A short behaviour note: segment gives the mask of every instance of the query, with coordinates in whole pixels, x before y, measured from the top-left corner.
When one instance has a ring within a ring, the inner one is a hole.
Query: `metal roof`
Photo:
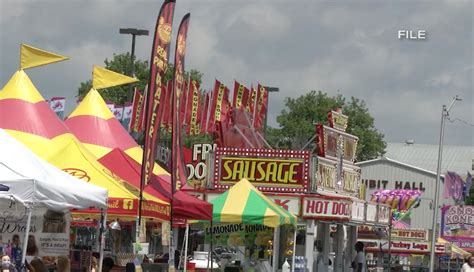
[[[401,143],[387,143],[386,153],[384,156],[393,160],[400,162],[436,173],[437,169],[438,149],[438,145],[419,144],[415,143],[411,144]],[[441,170],[442,175],[448,171],[453,171],[462,176],[466,175],[468,171],[472,172],[474,153],[474,146],[454,146],[444,145],[443,148]]]

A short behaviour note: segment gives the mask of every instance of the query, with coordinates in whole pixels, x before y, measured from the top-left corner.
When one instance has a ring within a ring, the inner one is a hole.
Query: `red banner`
[[[263,130],[264,121],[266,117],[267,112],[268,100],[268,92],[264,86],[258,85],[256,106],[254,114],[254,127],[259,130]]]
[[[187,130],[187,134],[192,135],[196,135],[200,134],[200,126],[199,128],[200,115],[201,93],[199,89],[200,88],[199,83],[194,80],[190,82],[189,88],[187,105],[186,118]]]
[[[235,109],[247,108],[247,105],[249,97],[250,92],[248,88],[241,84],[236,81],[235,80],[234,86],[233,107]]]
[[[182,127],[183,126],[186,124],[188,124],[187,121],[186,117],[188,108],[187,109],[189,86],[189,80],[185,80],[182,90],[180,98],[180,117],[179,119]]]
[[[172,171],[171,175],[172,179],[172,191],[174,194],[176,187],[180,188],[181,186],[186,184],[186,170],[183,158],[182,148],[183,146],[182,139],[180,115],[181,96],[185,94],[184,65],[187,33],[189,25],[190,15],[188,12],[183,18],[180,25],[177,37],[175,55],[175,66],[173,90],[173,104],[172,113],[173,117],[172,122],[173,122],[172,135]]]
[[[143,119],[143,115],[144,97],[139,90],[135,89],[134,94],[133,100],[132,113],[130,122],[129,131],[134,132],[140,132],[142,129]]]
[[[151,57],[150,64],[150,74],[148,86],[148,95],[146,103],[146,115],[145,136],[144,155],[142,163],[142,184],[148,184],[154,165],[156,144],[158,141],[159,130],[162,110],[160,108],[160,104],[162,97],[162,79],[167,68],[171,35],[172,25],[175,3],[171,1],[165,1],[162,6],[159,13],[156,25]]]
[[[252,86],[251,88],[248,101],[247,104],[247,110],[250,114],[252,122],[253,121],[253,117],[255,109],[255,104],[257,92]]]
[[[205,97],[204,106],[204,110],[202,111],[200,127],[201,128],[201,132],[202,134],[206,134],[208,133],[207,126],[208,120],[209,114],[208,116],[209,111],[209,107],[211,99],[210,94],[208,93],[206,93],[204,97]]]
[[[216,80],[214,89],[213,94],[210,114],[209,118],[208,127],[209,132],[213,132],[217,129],[215,127],[217,122],[225,123],[228,119],[231,109],[230,104],[228,99],[230,90],[223,84],[220,81]]]

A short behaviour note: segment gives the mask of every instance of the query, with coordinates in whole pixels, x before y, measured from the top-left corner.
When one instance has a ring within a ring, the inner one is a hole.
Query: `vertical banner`
[[[112,114],[113,112],[114,114],[115,108],[115,104],[111,102],[106,102],[106,106],[108,107]]]
[[[264,87],[259,84],[258,84],[256,105],[254,115],[254,126],[257,130],[261,130],[263,129],[264,121],[266,117],[268,102],[268,92],[265,87]]]
[[[208,130],[207,129],[208,118],[209,108],[211,98],[209,93],[206,93],[204,96],[205,101],[204,102],[204,108],[202,112],[201,119],[201,124],[200,122],[201,129],[201,133],[203,134],[207,134]]]
[[[144,102],[144,97],[139,90],[135,89],[134,94],[132,107],[132,111],[129,131],[132,132],[137,132],[141,131],[142,119]]]
[[[180,24],[177,37],[175,55],[175,68],[173,82],[173,96],[172,121],[173,125],[172,130],[172,162],[171,166],[172,171],[171,176],[172,180],[171,184],[172,188],[173,195],[177,187],[180,188],[181,186],[186,184],[186,168],[184,163],[182,149],[183,146],[182,139],[180,115],[181,96],[184,95],[185,90],[184,67],[186,44],[186,40],[190,17],[188,12],[183,18]]]
[[[144,155],[142,163],[142,180],[141,185],[148,184],[153,169],[154,163],[156,145],[158,138],[161,116],[160,104],[162,97],[162,79],[168,67],[168,62],[172,25],[175,3],[167,0],[163,3],[158,16],[155,31],[150,62],[150,74],[147,94],[145,124],[145,136]]]
[[[201,94],[199,88],[200,88],[199,83],[194,80],[191,80],[189,86],[188,98],[187,107],[188,109],[186,113],[186,124],[188,124],[187,129],[187,134],[192,135],[196,135],[200,134],[200,129],[199,125],[200,117],[200,112]]]
[[[182,126],[190,124],[187,121],[186,116],[187,106],[189,94],[188,93],[190,89],[189,86],[189,82],[190,78],[187,79],[189,80],[185,80],[184,85],[183,84],[180,100],[180,117],[179,119]]]
[[[250,91],[250,92],[246,108],[249,113],[250,113],[249,115],[251,118],[252,123],[253,121],[254,114],[255,108],[255,104],[257,92],[253,87],[252,85]]]
[[[208,125],[208,132],[215,132],[216,130],[215,126],[217,122],[226,122],[230,109],[230,104],[228,100],[230,90],[223,84],[220,81],[216,80],[214,88],[212,100],[210,113]]]
[[[65,105],[66,101],[65,97],[54,97],[49,100],[49,105],[50,107],[62,121],[64,118]]]
[[[235,109],[240,109],[247,108],[248,104],[250,90],[247,88],[242,84],[241,84],[236,81],[235,80],[234,86],[233,107]]]

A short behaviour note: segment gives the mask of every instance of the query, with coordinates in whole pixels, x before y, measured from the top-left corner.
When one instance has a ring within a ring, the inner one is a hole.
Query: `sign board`
[[[328,122],[331,128],[333,128],[342,131],[346,131],[348,124],[348,116],[344,115],[340,110],[333,111],[335,110],[333,110],[328,113]]]
[[[245,224],[218,224],[211,227],[209,226],[205,228],[205,234],[204,241],[208,244],[211,240],[211,232],[212,234],[212,240],[214,245],[223,246],[243,246],[248,245],[267,246],[269,241],[273,239],[273,228],[262,225],[253,224],[249,225]]]
[[[354,196],[358,194],[360,182],[361,182],[361,175],[360,168],[356,166],[352,165],[344,164],[342,167],[342,172],[341,179],[338,183],[337,179],[338,175],[337,172],[340,166],[338,161],[331,159],[326,158],[318,157],[318,161],[316,177],[318,190],[327,191],[332,191],[349,195]]]
[[[358,137],[330,127],[318,124],[316,128],[316,144],[318,157],[319,156],[327,158],[331,158],[337,160],[341,153],[343,160],[349,163],[354,163],[356,157],[356,153],[358,141]]]
[[[184,159],[186,166],[188,176],[187,177],[188,185],[195,189],[201,190],[205,189],[206,185],[206,180],[208,172],[208,168],[206,163],[206,159],[209,153],[215,150],[217,145],[215,144],[198,143],[193,145],[191,149],[187,148],[184,148]]]
[[[303,200],[303,208],[302,215],[307,218],[326,219],[346,220],[350,220],[352,213],[352,205],[351,201],[342,199],[339,200],[335,199],[331,199],[311,197],[305,198]]]
[[[406,241],[405,240],[393,239],[391,242],[391,253],[418,254],[430,254],[430,242]],[[380,252],[380,248],[384,252],[388,252],[389,248],[389,244],[387,240],[358,240],[365,244],[365,250],[373,252]],[[436,243],[435,254],[442,254],[446,253],[446,247],[442,244]]]
[[[461,247],[469,251],[474,251],[474,206],[464,205],[466,206],[455,205],[450,206],[446,206],[441,209],[442,216],[441,219],[441,237],[451,242],[456,242],[461,245]]]
[[[57,212],[38,207],[33,210],[31,221],[30,231],[28,242],[29,246],[36,246],[38,255],[42,257],[47,256],[52,256],[69,255],[70,231],[70,213]],[[17,204],[10,207],[9,205],[0,205],[0,242],[5,244],[9,241],[13,241],[13,237],[19,240],[19,245],[21,249],[24,245],[27,217],[26,209],[22,206]]]
[[[366,202],[353,200],[352,203],[352,210],[351,221],[353,221],[364,222],[365,220],[365,203]]]
[[[300,197],[289,196],[275,195],[266,195],[271,199],[277,204],[294,215],[299,216],[300,214],[301,201]]]
[[[310,153],[306,151],[255,149],[233,148],[218,147],[215,152],[213,181],[215,189],[227,189],[242,179],[246,178],[261,191],[272,192],[304,192],[309,189],[310,179]]]
[[[392,229],[391,236],[395,239],[418,240],[416,241],[427,241],[428,237],[428,233],[427,230],[421,229]]]
[[[382,204],[378,204],[377,209],[378,207],[377,216],[377,222],[380,224],[388,225],[391,221],[391,207],[387,205]]]
[[[366,221],[369,223],[377,223],[377,204],[373,203],[367,203],[366,212]]]

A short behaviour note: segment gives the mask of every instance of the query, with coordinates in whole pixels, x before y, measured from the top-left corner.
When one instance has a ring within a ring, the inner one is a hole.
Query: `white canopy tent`
[[[26,230],[30,230],[31,212],[36,207],[42,206],[55,211],[65,211],[73,208],[78,209],[83,209],[93,207],[98,208],[103,210],[107,208],[107,198],[108,190],[75,178],[55,167],[38,157],[26,147],[5,132],[4,130],[0,129],[0,199],[22,203],[28,211],[27,225]],[[26,249],[26,244],[24,245],[22,259],[22,265],[25,261]],[[28,231],[26,231],[25,243],[27,243]]]

